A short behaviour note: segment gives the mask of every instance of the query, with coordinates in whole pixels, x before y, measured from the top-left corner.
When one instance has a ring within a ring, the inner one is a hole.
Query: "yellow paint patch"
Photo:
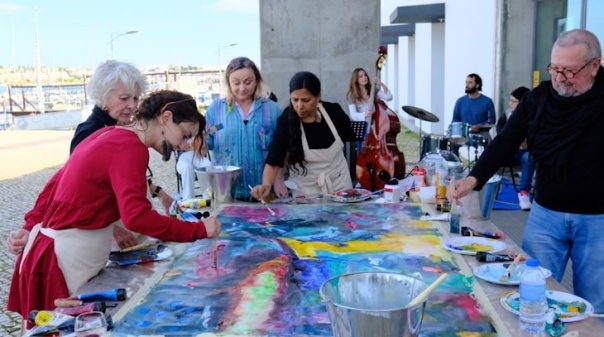
[[[334,253],[348,253],[380,251],[402,252],[415,255],[431,256],[434,252],[434,247],[440,246],[440,237],[433,235],[408,235],[397,233],[381,235],[379,240],[371,241],[358,241],[360,240],[351,241],[345,244],[339,243],[313,242],[304,242],[287,238],[280,238],[297,252],[298,256],[315,258],[317,255],[317,251],[328,251]]]

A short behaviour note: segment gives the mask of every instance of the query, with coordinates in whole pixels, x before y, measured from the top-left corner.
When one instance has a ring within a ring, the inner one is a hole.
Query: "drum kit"
[[[431,154],[439,154],[443,157],[449,158],[456,157],[453,153],[449,153],[451,143],[460,146],[468,145],[468,159],[469,157],[470,146],[475,148],[475,160],[478,156],[478,147],[484,148],[486,141],[480,134],[470,134],[470,124],[459,122],[450,123],[448,130],[447,135],[430,134],[422,135],[422,129],[421,125],[422,121],[433,122],[438,122],[439,118],[435,115],[423,109],[412,106],[403,106],[402,109],[410,115],[420,120],[420,160]]]

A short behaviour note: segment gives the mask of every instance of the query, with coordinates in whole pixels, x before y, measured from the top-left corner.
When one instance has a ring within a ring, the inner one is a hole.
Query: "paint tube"
[[[23,337],[40,336],[63,330],[72,332],[75,317],[51,311],[41,310],[32,310],[28,318],[31,323],[36,324],[33,328],[26,333]]]
[[[61,332],[61,335],[65,335],[74,332],[75,317],[51,311],[41,310],[33,310],[29,316],[30,322],[33,317],[33,323],[37,324],[22,337],[44,336],[56,332]],[[113,321],[111,315],[105,314],[105,318],[107,322],[107,329],[110,330],[113,328]],[[42,317],[45,322],[40,322]]]
[[[475,256],[477,261],[482,262],[509,262],[514,260],[514,257],[509,255],[498,254],[486,252],[477,252]]]
[[[499,232],[481,232],[474,230],[471,228],[463,226],[462,228],[461,226],[461,235],[464,236],[471,236],[484,237],[494,239],[505,239],[506,237],[507,236],[503,233]]]
[[[93,311],[97,311],[105,313],[106,309],[106,304],[102,301],[98,302],[91,302],[80,306],[72,307],[58,307],[53,310],[56,312],[72,316],[76,316],[83,313],[87,313]]]

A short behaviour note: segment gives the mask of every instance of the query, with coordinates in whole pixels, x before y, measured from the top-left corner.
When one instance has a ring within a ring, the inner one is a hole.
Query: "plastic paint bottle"
[[[413,170],[414,182],[414,189],[412,189],[416,192],[419,192],[423,186],[426,173],[426,170],[423,168],[417,167]]]
[[[392,179],[385,184],[384,189],[384,198],[386,203],[399,203],[400,201],[400,188],[399,183],[397,179]]]

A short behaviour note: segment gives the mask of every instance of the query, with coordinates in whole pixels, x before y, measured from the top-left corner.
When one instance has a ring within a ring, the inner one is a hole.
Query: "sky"
[[[36,66],[36,39],[39,43],[41,66],[81,68],[95,68],[100,63],[112,58],[132,63],[139,67],[159,65],[188,65],[216,67],[220,62],[224,68],[230,59],[239,56],[246,56],[259,63],[260,59],[259,8],[258,0],[16,0],[8,3],[0,1],[0,66]],[[138,33],[118,36],[123,33],[134,30]],[[36,38],[36,7],[37,11],[38,40]],[[111,51],[111,39],[113,38],[113,58]]]

